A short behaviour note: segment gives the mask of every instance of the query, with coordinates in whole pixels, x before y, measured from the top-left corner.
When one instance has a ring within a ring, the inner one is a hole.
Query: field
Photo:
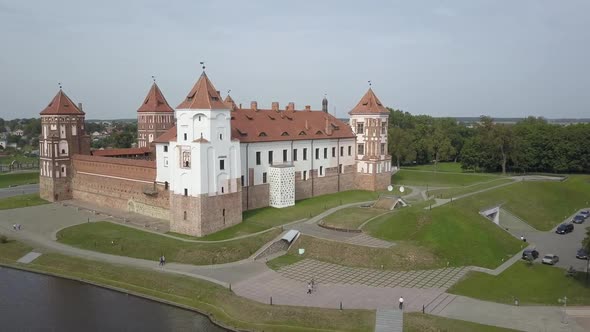
[[[466,194],[475,192],[498,186],[505,184],[514,182],[514,180],[507,178],[499,178],[488,181],[467,186],[457,187],[453,187],[446,189],[441,189],[429,190],[427,194],[431,197],[442,198],[451,198]]]
[[[538,264],[530,266],[523,262],[518,262],[499,275],[494,276],[478,272],[470,272],[467,277],[452,287],[448,292],[483,300],[508,304],[514,303],[514,297],[518,298],[521,304],[535,304],[558,305],[557,299],[564,296],[568,296],[568,304],[575,305],[590,305],[590,285],[585,283],[585,273],[578,273],[575,278],[565,276],[565,271],[559,268]]]
[[[258,232],[287,223],[312,217],[330,208],[344,204],[374,200],[378,197],[378,193],[367,191],[357,190],[349,191],[319,196],[303,200],[297,201],[295,206],[280,209],[276,208],[268,207],[243,212],[243,220],[241,223],[218,232],[199,238],[189,237],[193,239],[214,241],[227,239]]]
[[[174,262],[198,265],[220,264],[237,261],[249,257],[263,245],[276,237],[282,231],[278,229],[254,236],[242,239],[219,243],[194,243],[182,241],[128,227],[106,222],[95,222],[77,225],[61,230],[57,235],[58,241],[65,244],[84,249],[117,255],[157,261],[161,255],[165,255],[167,262]]]
[[[456,162],[441,162],[436,165],[432,164],[423,165],[409,166],[403,166],[402,169],[413,170],[419,170],[437,172],[445,172],[460,173],[469,172],[462,169],[460,163]]]
[[[441,332],[445,331],[460,332],[470,332],[474,331],[481,332],[508,332],[512,331],[516,332],[518,330],[507,329],[494,326],[485,325],[459,320],[441,317],[427,314],[415,313],[404,313],[404,332]]]
[[[377,248],[355,245],[339,242],[320,239],[304,235],[301,235],[298,239],[291,247],[289,254],[302,258],[308,258],[341,265],[353,267],[359,267],[381,269],[398,270],[428,269],[442,267],[446,265],[446,261],[441,260],[432,251],[427,248],[422,248],[409,242],[401,243],[389,248]],[[305,253],[301,255],[296,254],[299,248],[305,248]]]
[[[478,210],[468,206],[460,205],[464,199],[452,204],[449,204],[429,210],[423,209],[430,203],[428,202],[401,209],[393,213],[376,218],[364,226],[364,230],[375,237],[399,243],[410,241],[425,251],[435,253],[437,258],[452,266],[467,266],[471,265],[492,268],[499,266],[507,258],[515,254],[521,248],[522,243],[489,221],[478,214]]]
[[[11,163],[12,161],[16,160],[17,162],[24,163],[38,163],[40,158],[36,157],[28,157],[21,154],[16,154],[18,155],[0,156],[0,164],[6,165]]]
[[[339,210],[323,219],[323,222],[328,226],[345,229],[356,229],[362,224],[366,221],[372,218],[390,211],[370,208],[353,207]]]
[[[15,261],[31,251],[31,248],[24,244],[16,241],[9,238],[7,243],[0,243],[0,262]]]
[[[23,173],[16,173],[0,174],[0,188],[5,188],[14,185],[19,185],[33,183],[39,183],[39,172],[25,172]]]
[[[40,205],[50,203],[44,200],[39,197],[39,194],[27,194],[25,195],[21,195],[3,198],[0,199],[0,210],[12,209],[17,208],[32,206]]]
[[[452,187],[465,186],[488,181],[500,178],[500,175],[488,174],[469,174],[445,172],[435,172],[416,170],[402,169],[392,176],[392,183],[399,185],[431,186],[432,187]]]

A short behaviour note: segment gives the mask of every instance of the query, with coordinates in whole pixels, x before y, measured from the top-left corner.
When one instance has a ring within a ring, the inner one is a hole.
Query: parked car
[[[538,258],[539,254],[539,253],[537,250],[533,249],[525,249],[522,254],[522,259],[528,259],[526,258],[530,256],[534,259],[533,260]]]
[[[585,260],[589,259],[588,253],[584,248],[580,248],[577,252],[576,254],[576,258],[581,259],[585,259]]]
[[[586,218],[590,217],[590,210],[583,210],[578,213],[582,215]]]
[[[559,261],[559,257],[557,255],[551,254],[546,254],[542,259],[542,263],[544,264],[553,265]]]
[[[556,232],[558,234],[564,234],[572,232],[574,229],[574,225],[570,223],[563,223],[565,224],[561,224],[557,227]]]
[[[574,223],[580,224],[584,222],[586,218],[584,215],[580,214],[579,214],[575,216],[574,217],[572,220],[573,224]]]

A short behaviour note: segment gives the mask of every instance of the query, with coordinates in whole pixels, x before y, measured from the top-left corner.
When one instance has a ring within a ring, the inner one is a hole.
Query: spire
[[[225,101],[223,101],[226,106],[233,110],[237,109],[237,105],[236,104],[229,94],[228,94],[224,100]]]
[[[137,111],[138,112],[175,112],[169,105],[154,79],[154,82],[151,87],[146,97],[145,98],[143,103]]]
[[[76,106],[76,105],[63,91],[60,82],[60,88],[58,92],[52,100],[44,110],[39,114],[44,115],[84,115],[85,113]]]
[[[326,95],[324,95],[324,97],[322,101],[322,111],[326,113],[328,113],[328,101]]]
[[[177,109],[229,109],[229,107],[223,103],[221,96],[210,81],[205,72],[203,72],[183,102],[177,106]]]
[[[371,86],[361,99],[357,105],[348,113],[352,115],[355,114],[389,114],[389,112],[382,104],[378,98],[373,91]]]

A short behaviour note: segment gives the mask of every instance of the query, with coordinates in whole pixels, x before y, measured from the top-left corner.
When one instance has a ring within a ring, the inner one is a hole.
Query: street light
[[[568,324],[567,319],[566,313],[567,299],[568,299],[567,296],[562,297],[564,298],[559,298],[558,301],[559,303],[563,303],[563,307],[562,322],[564,324]]]

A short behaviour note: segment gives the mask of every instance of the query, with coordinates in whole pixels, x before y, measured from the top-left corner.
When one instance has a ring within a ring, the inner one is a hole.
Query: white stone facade
[[[295,205],[295,169],[293,165],[285,164],[283,165],[271,166],[269,169],[269,204],[271,207],[282,208]]]

